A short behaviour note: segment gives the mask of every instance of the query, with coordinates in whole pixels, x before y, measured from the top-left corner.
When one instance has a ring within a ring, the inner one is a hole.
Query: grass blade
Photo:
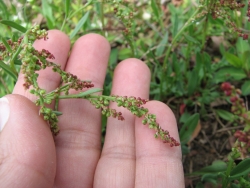
[[[4,16],[4,19],[9,19],[9,14],[8,9],[5,3],[1,0],[0,1],[0,8],[3,13],[2,16]]]
[[[47,22],[49,29],[50,29],[54,28],[55,22],[54,23],[54,18],[53,14],[52,7],[49,3],[48,0],[42,0],[42,12],[47,21]]]
[[[0,61],[0,67],[12,77],[15,79],[13,80],[17,80],[17,75],[13,72],[9,66],[4,63],[5,62]]]
[[[182,127],[180,131],[180,139],[182,144],[186,144],[188,142],[191,137],[193,132],[198,124],[200,117],[198,113],[196,113],[194,114],[188,118],[188,119]]]
[[[89,15],[89,11],[85,13],[85,14],[77,24],[74,30],[73,31],[70,35],[70,39],[72,39],[82,27],[87,20]]]
[[[69,14],[70,4],[70,0],[66,0],[65,3],[65,17],[67,18]]]
[[[15,22],[7,20],[1,20],[0,23],[11,27],[18,30],[19,31],[23,33],[24,33],[28,30],[27,29],[20,25]]]
[[[153,12],[157,19],[161,18],[160,17],[159,10],[160,10],[157,5],[155,0],[151,0],[151,7],[153,11]]]
[[[4,45],[11,54],[12,52],[12,50],[8,43],[4,37],[1,38],[1,39]]]

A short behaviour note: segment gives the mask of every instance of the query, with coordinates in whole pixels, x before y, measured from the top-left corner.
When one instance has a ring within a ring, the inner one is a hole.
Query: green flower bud
[[[45,121],[49,120],[49,116],[45,115],[44,118]]]
[[[143,125],[146,125],[147,123],[147,119],[143,119],[142,122]]]
[[[158,132],[156,132],[154,136],[156,137],[154,138],[158,138],[159,134],[158,136]]]
[[[154,128],[154,124],[150,123],[149,126],[150,129],[153,129]]]
[[[106,110],[102,110],[102,114],[105,115],[106,114]]]
[[[104,100],[104,103],[102,103],[106,106],[110,105],[109,104],[109,101],[108,100]]]
[[[44,95],[46,92],[46,90],[42,89],[41,89],[39,93],[40,95]]]
[[[45,99],[45,103],[50,104],[51,104],[52,100],[51,99],[47,99],[46,101]]]
[[[30,92],[31,94],[35,94],[35,90],[33,89],[31,89]]]
[[[49,114],[53,113],[51,112],[53,111],[49,108],[45,108],[44,113]]]
[[[106,114],[106,117],[110,117],[111,115],[110,111],[109,113],[108,111]]]

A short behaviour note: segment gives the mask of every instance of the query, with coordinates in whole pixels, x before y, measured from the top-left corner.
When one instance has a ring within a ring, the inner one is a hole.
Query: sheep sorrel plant
[[[171,147],[180,145],[174,138],[170,136],[168,131],[162,129],[156,121],[156,116],[149,113],[147,109],[142,106],[148,101],[139,97],[115,96],[109,96],[93,94],[101,91],[101,89],[95,88],[91,81],[83,81],[79,79],[73,74],[63,71],[60,66],[50,61],[55,58],[48,50],[44,49],[40,51],[36,50],[32,45],[36,39],[47,39],[47,30],[40,30],[39,26],[35,25],[31,29],[27,30],[23,37],[20,38],[15,42],[11,40],[6,41],[0,44],[1,60],[6,61],[15,62],[13,58],[17,58],[22,61],[21,69],[21,73],[24,74],[25,82],[23,85],[25,89],[30,89],[30,93],[34,94],[37,98],[35,104],[40,107],[39,113],[43,115],[44,120],[47,121],[53,134],[56,135],[59,133],[58,120],[58,116],[62,113],[57,111],[57,105],[59,100],[73,98],[86,99],[98,109],[101,109],[102,114],[108,117],[112,116],[117,119],[123,121],[124,119],[121,112],[118,112],[114,109],[110,109],[109,106],[110,102],[115,102],[119,107],[121,106],[129,110],[134,115],[138,117],[145,116],[141,123],[148,124],[150,128],[156,130],[155,137],[163,139],[163,142],[168,143]],[[50,92],[48,92],[39,86],[37,80],[39,76],[38,71],[46,68],[51,66],[53,71],[61,76],[61,86]],[[52,103],[52,101],[55,101],[55,109],[51,109],[45,106]],[[70,88],[80,92],[77,94],[69,94]],[[82,89],[88,89],[82,93]]]

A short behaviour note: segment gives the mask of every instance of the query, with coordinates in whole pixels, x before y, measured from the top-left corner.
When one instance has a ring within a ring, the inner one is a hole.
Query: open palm
[[[104,148],[101,148],[101,112],[93,107],[88,101],[80,99],[70,99],[60,100],[59,109],[63,114],[59,119],[60,134],[53,138],[48,125],[38,114],[38,109],[32,102],[35,98],[27,91],[22,86],[24,82],[22,75],[20,75],[12,94],[1,100],[0,105],[10,109],[9,117],[0,135],[0,188],[46,188],[53,187],[64,188],[93,187],[128,188],[132,187],[153,188],[159,188],[163,187],[176,188],[184,187],[184,181],[180,147],[170,147],[154,137],[154,132],[141,123],[141,119],[137,118],[125,109],[119,108],[126,121],[119,121],[113,118],[108,119]],[[47,41],[39,40],[34,43],[35,49],[48,49],[55,57],[54,62],[61,65],[63,69],[78,76],[81,80],[91,80],[98,89],[103,87],[110,50],[109,44],[104,37],[94,34],[88,34],[78,39],[72,49],[69,57],[70,45],[69,38],[62,32],[55,30],[51,30]],[[144,63],[137,59],[128,59],[121,62],[115,69],[111,93],[123,96],[133,96],[145,98],[149,98],[150,71]],[[174,115],[166,105],[157,101],[149,101],[146,106],[151,113],[156,113],[160,126],[169,131],[174,138],[178,138],[178,133]],[[60,77],[47,68],[39,73],[39,85],[48,91],[53,90],[60,85]],[[9,108],[5,104],[8,98]],[[117,108],[113,103],[110,108]]]

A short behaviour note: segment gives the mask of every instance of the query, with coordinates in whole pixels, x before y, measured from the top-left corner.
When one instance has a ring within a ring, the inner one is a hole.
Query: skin
[[[123,113],[125,121],[119,121],[113,118],[108,119],[104,148],[101,148],[101,113],[86,100],[74,99],[61,100],[59,104],[59,111],[64,112],[59,121],[60,133],[54,140],[46,122],[39,116],[37,107],[32,102],[36,98],[23,89],[24,80],[21,74],[11,95],[7,95],[10,107],[10,116],[4,128],[0,134],[0,187],[39,188],[56,187],[60,188],[97,187],[112,187],[127,188],[134,187],[138,188],[169,187],[179,188],[184,187],[184,179],[180,147],[170,147],[159,139],[154,139],[154,131],[142,124],[140,118],[136,118],[124,108],[117,108],[115,104],[111,104],[111,108],[115,108]],[[98,89],[103,87],[110,50],[109,42],[98,34],[88,34],[78,39],[74,45],[69,56],[70,46],[70,39],[63,33],[56,30],[51,30],[47,41],[42,40],[36,41],[34,45],[36,49],[48,49],[55,57],[54,62],[61,65],[63,69],[78,76],[81,80],[91,80]],[[119,63],[115,70],[112,90],[112,94],[132,96],[144,98],[149,98],[150,70],[141,60],[130,58]],[[179,139],[175,117],[169,107],[158,101],[150,101],[145,105],[151,113],[156,114],[158,123],[165,129],[169,131],[172,137]],[[39,73],[39,85],[49,91],[54,89],[60,84],[60,77],[50,70],[44,70]]]

